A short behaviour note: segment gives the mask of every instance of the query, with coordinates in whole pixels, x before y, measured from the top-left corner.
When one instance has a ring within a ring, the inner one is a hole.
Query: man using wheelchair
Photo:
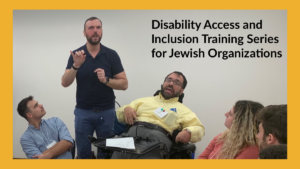
[[[159,93],[159,94],[153,97],[141,98],[134,101],[127,105],[123,106],[117,110],[117,117],[119,121],[131,125],[121,136],[124,137],[134,137],[136,145],[139,146],[139,153],[129,153],[125,151],[115,151],[112,156],[112,159],[157,159],[170,158],[170,153],[173,142],[180,143],[187,143],[191,142],[194,143],[200,141],[204,135],[204,128],[202,124],[195,114],[188,108],[179,102],[182,102],[183,92],[187,84],[187,81],[184,75],[180,72],[175,71],[171,73],[166,77]],[[176,133],[176,131],[180,130],[182,131]]]

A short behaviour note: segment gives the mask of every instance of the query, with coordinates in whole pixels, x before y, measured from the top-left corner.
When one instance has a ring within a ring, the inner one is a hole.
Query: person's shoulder
[[[177,102],[174,103],[180,107],[187,109],[189,109],[187,106],[182,103],[181,103],[177,101]]]
[[[220,140],[219,140],[222,135],[222,133],[221,133],[217,135],[211,140],[210,144],[214,144],[218,146],[219,147],[221,147],[222,146],[224,142]]]
[[[101,44],[101,47],[109,54],[116,54],[118,53],[114,50],[110,48],[105,46],[106,45]]]
[[[106,46],[101,43],[101,47],[107,51],[110,52],[116,52],[116,51]]]
[[[251,145],[253,146],[247,146],[244,150],[244,151],[255,152],[259,152],[259,147],[257,146]]]
[[[243,150],[239,153],[247,156],[253,156],[254,154],[254,158],[259,158],[255,156],[258,156],[259,152],[259,147],[257,146],[251,145],[249,146],[248,146],[242,149]]]
[[[28,128],[27,128],[25,132],[24,132],[20,138],[20,142],[21,141],[29,140],[31,138],[30,134],[31,134]]]
[[[178,102],[175,102],[175,106],[179,109],[183,111],[183,112],[190,113],[192,112],[192,110],[182,103]]]
[[[214,140],[218,140],[219,138],[220,137],[221,137],[223,133],[219,133],[218,135],[214,137]]]
[[[52,117],[50,118],[45,120],[45,124],[46,123],[50,126],[55,127],[53,128],[57,127],[60,127],[61,125],[65,125],[63,121],[57,117]]]
[[[240,154],[235,158],[237,159],[258,159],[259,157],[259,148],[260,147],[256,146],[251,145],[253,146],[248,146],[241,150]]]

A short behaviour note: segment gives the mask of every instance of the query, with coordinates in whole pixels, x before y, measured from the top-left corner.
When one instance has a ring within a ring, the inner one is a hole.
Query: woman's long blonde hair
[[[236,155],[237,155],[245,148],[249,146],[256,146],[258,145],[256,137],[258,130],[258,126],[257,115],[259,111],[263,108],[263,105],[257,102],[243,100],[241,101],[237,101],[234,106],[234,118],[231,127],[222,133],[222,135],[218,138],[217,142],[223,142],[223,145],[220,150],[219,154],[216,158],[223,159],[234,159]]]

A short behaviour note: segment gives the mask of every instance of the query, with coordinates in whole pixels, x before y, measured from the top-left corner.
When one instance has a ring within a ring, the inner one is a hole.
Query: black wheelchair
[[[133,137],[134,141],[135,149],[127,149],[123,148],[111,147],[106,146],[106,138],[99,138],[97,139],[91,136],[89,136],[89,138],[91,142],[94,146],[98,148],[98,152],[100,149],[102,153],[105,152],[106,154],[105,159],[110,159],[114,151],[138,155],[142,155],[147,153],[151,151],[156,151],[158,150],[165,153],[163,155],[165,159],[194,159],[194,154],[196,150],[196,148],[195,144],[191,143],[183,144],[185,143],[177,143],[173,142],[170,152],[166,152],[165,150],[164,143],[160,142],[151,141],[150,139],[146,139],[135,137]],[[117,138],[112,138],[115,139],[119,139]],[[125,137],[120,137],[123,138]]]
[[[106,138],[99,138],[97,139],[91,136],[89,136],[89,138],[92,144],[96,147],[97,147],[98,151],[105,152],[106,154],[105,159],[110,159],[114,151],[118,151],[119,152],[140,155],[147,153],[151,151],[158,150],[165,153],[163,155],[165,159],[194,159],[194,155],[196,150],[196,148],[195,144],[191,143],[183,144],[185,143],[177,143],[176,144],[175,139],[177,135],[180,131],[176,130],[174,130],[171,139],[173,143],[169,152],[165,151],[164,143],[160,142],[156,142],[152,141],[149,138],[145,139],[138,137],[133,137],[135,146],[135,149],[127,149],[123,148],[111,147],[106,146]],[[118,130],[123,132],[129,129],[130,126],[126,126],[127,129],[125,129],[125,124],[123,124],[117,121],[115,121],[115,129],[117,126]],[[183,93],[179,97],[178,101],[182,103],[182,102],[184,95]],[[159,90],[153,95],[155,96],[159,94],[160,90]],[[120,133],[114,133],[115,135],[119,135],[122,133],[118,132]],[[118,136],[113,139],[118,139],[119,136]],[[119,103],[116,102],[119,106],[120,107]]]

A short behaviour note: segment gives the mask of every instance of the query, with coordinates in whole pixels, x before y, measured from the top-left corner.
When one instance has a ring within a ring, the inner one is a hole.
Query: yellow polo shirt
[[[136,111],[137,115],[137,121],[142,121],[150,123],[155,124],[163,128],[172,134],[173,130],[177,129],[181,130],[189,129],[191,132],[191,138],[190,142],[194,143],[201,140],[205,133],[205,129],[200,121],[197,117],[195,113],[178,101],[178,97],[166,100],[159,94],[158,96],[152,97],[141,98],[136,100],[132,102],[128,105],[124,105],[117,110],[117,117],[119,122],[126,123],[124,117],[124,109],[128,106],[132,108]],[[162,114],[164,115],[162,118]]]

